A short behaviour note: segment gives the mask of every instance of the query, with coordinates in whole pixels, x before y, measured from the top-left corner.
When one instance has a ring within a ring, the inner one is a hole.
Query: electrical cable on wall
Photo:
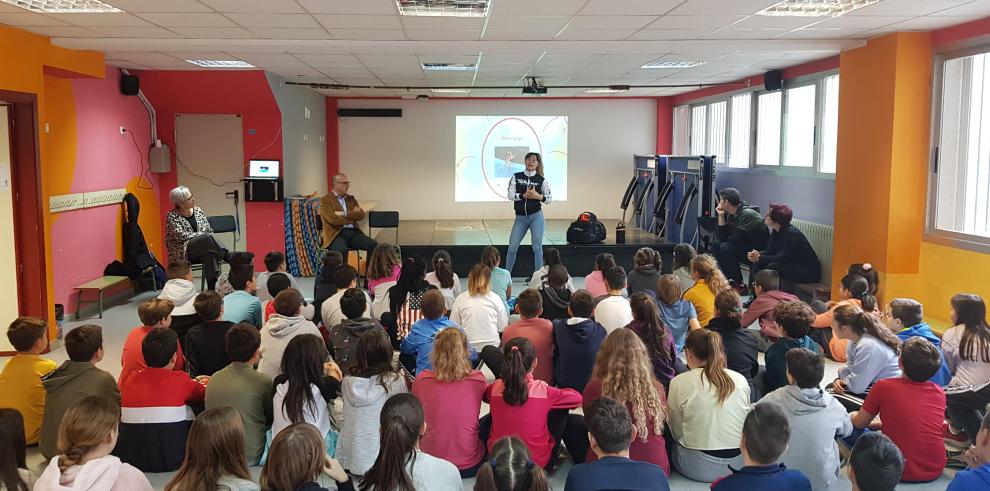
[[[145,158],[144,154],[137,143],[132,131],[125,128],[122,130],[129,135],[135,148],[139,155],[141,172],[136,186],[138,189],[153,190],[155,189],[154,184],[151,179],[150,172],[151,167],[150,165],[150,161]],[[146,179],[149,184],[146,186],[142,185],[142,180]]]

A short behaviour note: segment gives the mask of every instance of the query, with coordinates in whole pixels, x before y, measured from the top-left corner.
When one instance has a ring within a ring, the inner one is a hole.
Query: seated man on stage
[[[320,214],[324,224],[322,245],[327,248],[339,252],[346,258],[348,250],[354,249],[367,251],[369,257],[376,246],[377,242],[363,233],[358,227],[358,222],[364,219],[366,212],[359,204],[354,196],[347,194],[350,184],[345,174],[338,174],[332,177],[332,191],[322,198]]]
[[[747,254],[752,250],[763,251],[769,242],[769,230],[759,212],[742,201],[739,191],[734,188],[724,188],[719,193],[719,204],[716,210],[718,217],[718,240],[714,252],[720,268],[730,282],[738,289],[745,289],[746,285],[743,281],[740,263],[744,261],[748,262]]]

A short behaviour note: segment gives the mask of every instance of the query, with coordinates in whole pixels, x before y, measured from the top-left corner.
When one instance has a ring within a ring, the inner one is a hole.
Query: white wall
[[[277,75],[265,72],[282,116],[283,166],[284,196],[317,194],[322,195],[327,193],[326,146],[326,97],[306,87],[285,85],[283,79]]]
[[[11,158],[8,119],[8,107],[0,104],[0,278],[4,278],[8,286],[13,284],[14,288],[6,287],[7,293],[0,296],[0,351],[14,351],[7,338],[6,331],[8,326],[19,314],[18,296],[16,292],[17,266],[14,237],[14,214],[12,197],[11,166]]]
[[[454,203],[455,118],[459,115],[496,115],[567,116],[569,129],[568,156],[568,201],[554,203],[544,208],[547,218],[575,218],[581,211],[590,210],[602,218],[619,218],[619,201],[632,173],[633,154],[654,153],[656,144],[656,104],[652,99],[530,100],[431,100],[425,102],[402,100],[341,100],[341,108],[403,108],[402,118],[341,118],[340,123],[340,167],[352,183],[351,191],[360,201],[378,201],[378,210],[398,210],[403,219],[512,218],[510,203]]]

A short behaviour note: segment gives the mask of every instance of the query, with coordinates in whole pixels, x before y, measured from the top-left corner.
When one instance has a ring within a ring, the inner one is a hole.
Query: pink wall
[[[175,150],[174,114],[241,114],[243,123],[244,163],[253,158],[282,160],[281,114],[263,70],[247,71],[139,71],[142,90],[157,110],[159,138]],[[263,271],[263,257],[269,250],[284,250],[284,220],[282,203],[245,203],[247,238],[246,250],[256,253],[256,270]],[[173,150],[172,172],[160,176],[161,225],[164,226],[164,217],[170,208],[168,193],[177,183]]]
[[[147,224],[154,223],[157,207],[153,191],[146,188],[158,186],[157,176],[147,173],[138,186],[138,179],[147,165],[147,152],[150,140],[149,119],[145,108],[137,98],[122,95],[119,90],[120,73],[116,68],[107,67],[105,79],[76,79],[71,82],[72,96],[76,119],[75,162],[57,163],[63,172],[71,173],[71,193],[75,193],[125,188],[142,198],[143,228],[151,249],[160,251],[157,229],[149,231]],[[122,258],[121,228],[123,221],[122,206],[104,206],[58,213],[52,224],[52,241],[55,302],[65,305],[67,312],[74,312],[77,306],[74,286],[101,277],[106,264]],[[120,125],[133,132],[134,141],[129,134],[120,135]]]

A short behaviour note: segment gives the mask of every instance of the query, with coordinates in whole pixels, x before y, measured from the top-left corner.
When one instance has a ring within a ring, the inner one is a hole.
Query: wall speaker
[[[140,88],[139,79],[136,75],[122,74],[120,82],[120,87],[122,94],[130,96],[138,95]]]
[[[782,70],[771,70],[764,73],[764,83],[765,89],[769,91],[773,91],[778,90],[782,88],[783,80],[783,74]]]
[[[357,108],[338,108],[338,117],[402,117],[402,109],[373,109]]]

